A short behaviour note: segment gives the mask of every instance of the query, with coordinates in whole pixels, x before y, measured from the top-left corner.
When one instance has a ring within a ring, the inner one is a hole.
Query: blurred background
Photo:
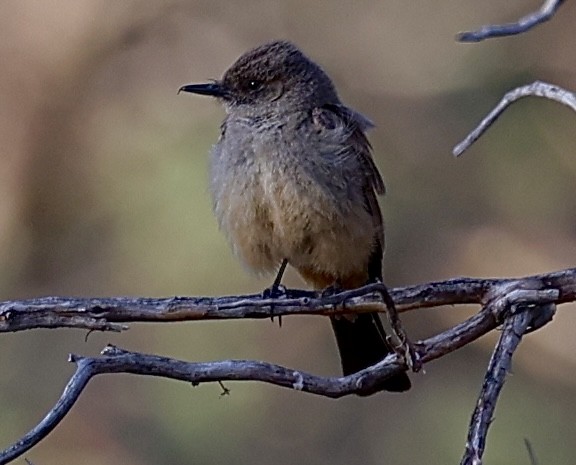
[[[212,216],[207,186],[207,156],[224,113],[215,101],[176,93],[181,85],[218,77],[245,50],[278,37],[292,40],[331,74],[344,101],[377,123],[370,136],[389,191],[382,204],[387,225],[386,280],[391,287],[461,276],[516,277],[574,266],[576,256],[576,117],[567,107],[537,98],[517,102],[462,159],[453,159],[451,150],[509,89],[541,78],[576,91],[575,6],[568,2],[553,20],[522,36],[471,44],[456,44],[454,34],[485,24],[512,21],[540,5],[540,1],[448,0],[441,2],[378,0],[343,2],[289,0],[211,1],[4,0],[0,5],[0,295],[3,300],[48,295],[115,296],[224,295],[259,291],[271,283],[249,275],[233,257]],[[418,464],[459,463],[470,418],[496,333],[425,367],[426,374],[412,375],[414,388],[407,394],[330,400],[261,384],[227,383],[232,395],[221,398],[218,385],[189,386],[185,383],[126,375],[102,376],[92,381],[73,410],[49,437],[25,456],[38,465],[75,463],[95,464]],[[285,318],[281,328],[267,321],[139,325],[122,334],[87,334],[78,330],[42,330],[0,335],[0,448],[9,445],[36,424],[53,405],[75,368],[65,360],[69,352],[95,356],[107,342],[132,350],[198,361],[237,358],[261,359],[324,375],[340,373],[329,323],[318,317]],[[541,463],[574,464],[576,433],[576,349],[574,305],[563,305],[552,324],[526,338],[516,356],[489,437],[486,460],[490,464],[530,463],[523,440],[528,437]],[[478,309],[458,307],[412,312],[403,317],[413,339],[426,337],[462,320]],[[298,277],[290,273],[285,284],[301,287]]]

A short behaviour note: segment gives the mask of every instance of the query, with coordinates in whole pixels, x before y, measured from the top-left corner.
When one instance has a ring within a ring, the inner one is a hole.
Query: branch
[[[466,150],[494,123],[507,107],[519,99],[528,96],[543,97],[563,104],[569,106],[572,110],[576,111],[576,96],[574,93],[554,85],[540,81],[536,81],[531,84],[519,87],[507,92],[498,104],[480,123],[465,139],[454,147],[453,152],[454,156],[458,157]]]
[[[87,358],[71,355],[70,361],[77,363],[77,369],[55,406],[38,425],[11,447],[0,453],[0,465],[10,462],[31,448],[51,432],[70,410],[91,378],[99,374],[122,373],[157,376],[185,381],[197,385],[203,382],[241,381],[258,381],[336,399],[346,395],[371,392],[374,385],[391,376],[407,370],[407,363],[397,354],[391,354],[374,366],[345,377],[320,377],[296,370],[260,361],[232,360],[203,363],[191,363],[164,357],[130,352],[108,345],[103,351],[101,357]],[[543,281],[536,277],[519,280],[485,280],[494,284],[482,296],[488,302],[478,314],[442,333],[415,344],[420,362],[426,363],[456,350],[495,328],[504,317],[508,305],[551,305],[570,294],[573,298],[576,281],[572,279],[572,288],[566,285],[563,290],[542,288]],[[550,287],[553,283],[560,284],[575,270],[568,270],[548,275],[544,279]],[[442,283],[428,285],[428,289],[444,288]],[[426,293],[424,286],[419,286],[419,293]],[[463,283],[465,289],[467,280],[454,280]],[[484,280],[476,280],[475,284],[484,283]]]
[[[513,355],[527,329],[543,314],[548,314],[548,321],[550,321],[556,307],[552,304],[541,306],[523,307],[505,321],[501,335],[490,360],[481,391],[473,414],[470,423],[465,451],[461,465],[474,465],[481,464],[486,442],[488,429],[492,422],[497,401],[503,387],[507,373],[510,371]],[[504,305],[513,309],[517,305],[509,302],[503,302]]]
[[[397,355],[391,355],[373,368],[343,378],[331,378],[315,376],[299,371],[260,361],[240,360],[230,360],[202,363],[191,363],[169,358],[126,351],[109,345],[102,352],[102,357],[86,358],[70,354],[69,361],[77,363],[77,369],[65,388],[63,394],[54,407],[37,426],[13,445],[0,453],[0,465],[6,464],[20,456],[49,434],[60,422],[70,410],[90,380],[98,374],[127,373],[161,377],[189,382],[194,386],[204,382],[241,381],[258,381],[329,397],[335,398],[361,391],[364,386],[369,386],[378,379],[388,377],[403,370],[403,365],[398,360]]]
[[[521,18],[517,22],[500,25],[486,25],[477,30],[464,32],[457,34],[456,39],[462,42],[478,42],[486,39],[505,36],[516,35],[528,31],[537,25],[547,21],[553,17],[557,10],[564,2],[564,0],[545,0],[540,9]]]
[[[267,299],[258,294],[240,296],[214,297],[131,298],[125,297],[101,298],[82,298],[48,297],[25,300],[0,302],[0,332],[12,332],[38,328],[57,328],[68,327],[104,331],[120,331],[128,328],[122,323],[137,322],[168,322],[231,319],[261,319],[284,315],[332,315],[365,311],[385,311],[378,284],[375,284],[329,296],[310,291],[288,290],[283,298]],[[576,300],[576,268],[515,279],[494,279],[460,278],[394,289],[390,293],[399,312],[445,305],[470,304],[485,304],[495,290],[507,285],[535,289],[558,289],[559,296],[555,303],[559,304]]]

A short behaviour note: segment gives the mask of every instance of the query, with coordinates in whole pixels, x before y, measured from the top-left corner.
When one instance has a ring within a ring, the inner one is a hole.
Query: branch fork
[[[459,349],[503,324],[502,334],[494,352],[471,424],[463,464],[480,463],[488,427],[514,351],[525,333],[549,322],[557,304],[576,301],[576,268],[516,279],[487,279],[461,278],[389,290],[397,312],[447,305],[475,303],[481,305],[479,312],[461,323],[427,339],[415,342],[412,347],[419,363],[424,364]],[[17,301],[0,302],[0,331],[15,331],[43,327],[73,327],[106,331],[126,328],[123,323],[148,321],[165,322],[192,320],[243,318],[261,319],[269,317],[269,307],[273,306],[276,315],[316,314],[329,315],[367,310],[385,310],[377,283],[329,296],[322,296],[306,291],[296,291],[281,299],[262,299],[260,295],[220,297],[177,297],[161,299],[108,298],[104,299],[60,298],[56,297]],[[58,401],[41,422],[17,442],[0,453],[0,465],[8,463],[23,454],[44,438],[62,421],[93,377],[102,374],[126,373],[175,379],[188,382],[195,386],[205,382],[256,381],[327,397],[336,398],[370,391],[372,386],[393,375],[410,369],[409,362],[401,354],[393,353],[374,366],[346,377],[321,377],[291,368],[256,360],[225,360],[213,362],[188,362],[160,356],[133,352],[109,345],[105,347],[99,357],[70,356],[69,361],[76,363],[77,368]]]

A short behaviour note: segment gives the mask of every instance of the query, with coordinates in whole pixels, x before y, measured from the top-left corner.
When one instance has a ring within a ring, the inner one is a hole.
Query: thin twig
[[[531,84],[519,87],[507,92],[498,104],[480,123],[465,139],[454,147],[453,152],[454,156],[459,156],[473,144],[498,118],[509,105],[521,98],[529,96],[542,97],[561,103],[576,111],[576,95],[572,92],[555,85],[540,81],[536,81]]]
[[[345,377],[320,377],[297,370],[261,361],[231,360],[202,363],[192,363],[159,356],[129,352],[109,345],[104,350],[101,357],[87,358],[71,355],[69,359],[77,364],[77,369],[54,407],[38,425],[12,446],[0,453],[0,465],[6,464],[24,453],[49,434],[70,410],[91,378],[99,374],[110,373],[127,373],[170,378],[189,382],[193,385],[208,382],[239,381],[258,381],[332,398],[338,398],[346,395],[373,392],[373,387],[389,377],[407,370],[407,362],[394,352],[374,366]],[[415,344],[421,363],[428,362],[454,351],[471,342],[495,328],[502,317],[501,312],[506,308],[490,304],[468,320],[440,334]],[[537,289],[526,289],[526,281],[515,284],[499,284],[492,289],[491,297],[497,301],[498,290],[514,297],[507,299],[512,304],[525,303],[528,295],[534,305],[552,304],[559,299],[561,292],[555,289],[539,289],[540,282],[533,281]]]
[[[168,322],[228,319],[267,319],[270,315],[270,307],[274,306],[274,315],[330,315],[363,311],[385,311],[381,297],[377,291],[378,284],[372,284],[358,289],[346,291],[336,295],[322,296],[314,292],[289,290],[286,298],[264,300],[260,294],[223,297],[194,297],[146,298],[113,297],[109,298],[83,298],[49,297],[25,300],[0,302],[0,332],[12,332],[38,328],[58,328],[69,327],[93,330],[119,330],[128,328],[121,323],[150,322]],[[576,268],[550,273],[514,279],[492,279],[460,278],[389,290],[399,312],[445,305],[470,304],[484,304],[489,298],[491,290],[503,285],[520,286],[535,289],[559,289],[558,304],[576,300]]]
[[[504,297],[503,305],[511,309],[516,309],[517,313],[508,318],[504,323],[501,335],[490,360],[479,397],[471,419],[465,451],[460,465],[481,465],[487,437],[488,429],[492,422],[497,401],[506,378],[507,373],[511,370],[512,357],[522,338],[535,317],[539,312],[541,306],[519,307],[515,304],[510,305],[508,298]]]
[[[520,34],[525,32],[537,25],[547,21],[553,17],[557,10],[564,2],[564,0],[546,0],[543,4],[540,9],[521,18],[517,22],[499,25],[486,25],[477,30],[464,32],[457,34],[456,39],[462,42],[478,42],[489,38],[493,38]]]
[[[538,465],[538,461],[534,450],[530,441],[526,438],[524,438],[524,442],[527,449],[530,461],[530,465]]]

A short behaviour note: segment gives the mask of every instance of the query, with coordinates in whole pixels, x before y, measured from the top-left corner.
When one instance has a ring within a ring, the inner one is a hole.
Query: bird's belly
[[[283,259],[287,259],[291,265],[300,270],[305,269],[331,276],[336,280],[366,270],[373,245],[375,234],[372,220],[364,209],[360,211],[343,209],[318,187],[292,182],[283,182],[271,171],[254,179],[246,178],[246,185],[241,188],[235,182],[235,189],[224,194],[216,204],[216,212],[221,226],[227,233],[234,250],[246,266],[258,273],[274,272]]]

